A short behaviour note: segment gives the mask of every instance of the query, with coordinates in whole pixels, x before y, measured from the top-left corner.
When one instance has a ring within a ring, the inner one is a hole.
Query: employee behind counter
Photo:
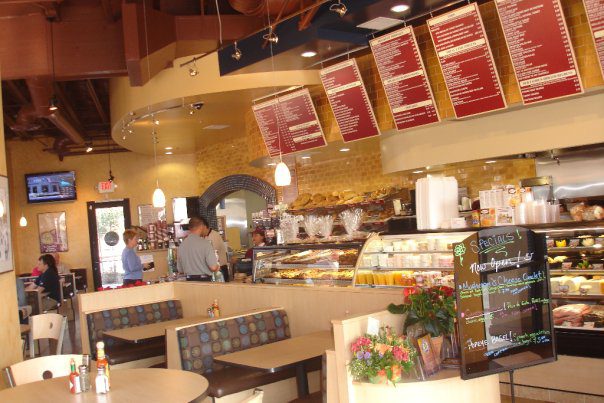
[[[256,228],[252,233],[252,247],[247,250],[243,259],[238,259],[234,258],[232,261],[235,272],[251,274],[252,270],[251,260],[253,256],[253,247],[261,247],[266,245],[266,238],[265,233],[261,228]]]

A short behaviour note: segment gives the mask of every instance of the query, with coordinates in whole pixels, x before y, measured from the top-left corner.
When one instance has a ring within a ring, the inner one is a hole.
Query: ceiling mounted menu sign
[[[604,0],[583,0],[585,7],[589,24],[592,34],[599,60],[602,73],[604,77]]]
[[[355,59],[351,59],[321,70],[320,77],[344,141],[349,142],[379,135],[380,131],[375,117]]]
[[[460,118],[505,108],[506,104],[480,14],[477,5],[473,3],[427,21],[428,26],[444,76],[447,89],[453,104],[456,117]]]
[[[583,91],[570,40],[559,0],[496,0],[496,4],[524,104],[530,104],[566,96],[582,93]]]
[[[462,379],[468,379],[539,364],[556,360],[548,274],[545,253],[545,236],[524,228],[512,226],[481,230],[454,246],[456,298],[462,361]]]
[[[397,129],[401,130],[437,122],[440,120],[426,73],[418,48],[413,28],[409,26],[369,41]]]
[[[314,148],[325,146],[326,142],[308,89],[302,89],[266,102],[253,105],[253,111],[268,151],[271,158],[280,154],[285,155]]]

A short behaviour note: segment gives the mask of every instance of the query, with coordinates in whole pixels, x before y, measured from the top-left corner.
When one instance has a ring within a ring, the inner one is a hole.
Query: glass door
[[[123,284],[124,272],[121,261],[121,255],[125,245],[121,236],[126,228],[130,228],[131,224],[129,198],[117,201],[103,202],[87,202],[88,211],[89,231],[94,283],[95,289],[102,287],[112,287]]]

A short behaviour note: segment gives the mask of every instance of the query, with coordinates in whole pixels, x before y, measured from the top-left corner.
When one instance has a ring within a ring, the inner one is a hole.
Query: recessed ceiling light
[[[164,150],[173,150],[173,147],[169,146],[164,148],[166,149]]]
[[[305,159],[309,159],[312,157],[308,156],[303,156],[300,158]]]
[[[417,170],[412,172],[412,173],[417,174],[425,172],[422,170]]]
[[[316,56],[318,54],[314,51],[306,51],[301,54],[302,57],[309,58]]]
[[[168,151],[164,153],[167,155],[171,155],[174,153],[172,151]]]
[[[399,4],[394,6],[389,9],[393,12],[397,13],[401,13],[406,11],[410,9],[409,5],[403,4]]]
[[[347,152],[351,150],[348,148],[342,148],[338,151],[343,152]]]
[[[487,164],[492,164],[498,162],[495,160],[489,160],[484,162]]]
[[[202,128],[204,130],[219,130],[224,129],[229,127],[229,125],[219,124],[212,124],[214,125],[209,125]]]
[[[269,163],[266,165],[271,166],[276,166],[277,164],[273,162]]]

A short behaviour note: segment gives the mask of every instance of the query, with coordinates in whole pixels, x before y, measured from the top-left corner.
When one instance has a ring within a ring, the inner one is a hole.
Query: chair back
[[[54,355],[35,358],[17,363],[5,368],[5,372],[8,380],[9,386],[13,387],[33,382],[70,375],[70,361],[73,357],[78,367],[82,362],[82,355],[71,355]]]
[[[34,348],[34,341],[40,339],[53,339],[57,340],[57,346],[56,355],[61,354],[64,335],[66,328],[67,321],[65,317],[59,314],[49,313],[37,315],[28,317],[31,330],[29,339],[30,343],[30,355],[33,359],[35,355]]]

